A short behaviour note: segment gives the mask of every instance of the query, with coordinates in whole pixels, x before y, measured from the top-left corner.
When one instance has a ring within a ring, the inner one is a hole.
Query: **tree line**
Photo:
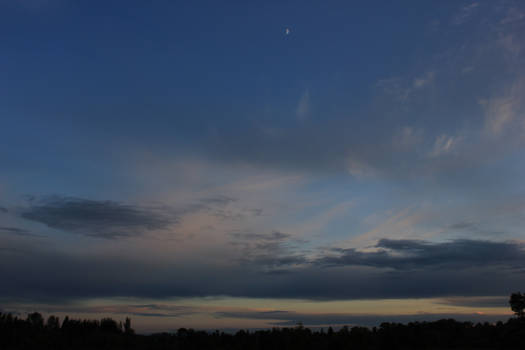
[[[128,317],[122,323],[109,318],[98,320],[79,320],[67,317],[61,322],[57,316],[49,316],[46,321],[40,313],[31,313],[24,318],[7,313],[0,313],[0,349],[170,349],[230,349],[235,350],[248,349],[366,349],[512,349],[525,348],[525,295],[518,292],[511,295],[509,303],[516,316],[505,322],[484,323],[461,322],[451,319],[445,319],[431,322],[391,323],[383,323],[378,327],[351,327],[345,326],[337,330],[330,327],[326,329],[312,330],[299,324],[295,327],[253,331],[241,330],[233,334],[218,331],[210,332],[181,328],[177,332],[146,335],[135,334]]]

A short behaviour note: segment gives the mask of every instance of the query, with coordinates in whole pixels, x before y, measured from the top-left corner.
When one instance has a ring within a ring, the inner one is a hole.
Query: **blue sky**
[[[450,316],[467,319],[507,318],[506,296],[523,285],[525,199],[523,150],[525,143],[525,7],[520,1],[282,2],[253,3],[108,1],[22,0],[0,3],[0,139],[0,277],[11,282],[0,287],[1,309],[23,312],[31,309],[90,316],[132,314],[142,331],[175,329],[179,327],[213,328],[268,327],[304,320],[305,325],[370,324],[386,319]]]

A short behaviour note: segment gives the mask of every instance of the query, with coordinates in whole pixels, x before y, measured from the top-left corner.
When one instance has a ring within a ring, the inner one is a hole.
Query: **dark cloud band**
[[[177,217],[164,208],[142,206],[125,204],[114,201],[101,201],[84,199],[72,197],[50,196],[31,201],[29,208],[22,212],[21,216],[26,219],[44,224],[51,228],[90,236],[111,239],[121,237],[137,236],[148,231],[164,229],[177,222]]]
[[[0,297],[54,298],[58,299],[119,296],[155,298],[160,297],[195,297],[225,295],[235,297],[276,298],[298,298],[316,300],[327,300],[393,298],[410,298],[464,296],[483,296],[506,295],[519,288],[516,283],[525,277],[523,268],[524,254],[520,244],[509,242],[461,241],[434,243],[415,241],[392,241],[382,240],[377,245],[385,251],[381,253],[353,252],[352,259],[348,259],[348,250],[342,250],[343,255],[335,260],[326,258],[312,261],[301,255],[287,260],[285,255],[260,252],[250,257],[249,261],[231,261],[223,266],[208,262],[202,256],[191,259],[147,263],[139,259],[111,256],[82,257],[51,251],[43,251],[41,246],[10,246],[5,242],[0,251],[0,279],[11,283],[0,284]],[[286,273],[268,273],[268,266],[286,269]]]
[[[518,267],[524,266],[525,260],[525,253],[522,244],[510,242],[497,242],[473,240],[457,240],[450,242],[435,243],[413,240],[394,240],[382,239],[376,245],[377,251],[371,252],[364,252],[351,248],[333,250],[334,256],[326,256],[316,262],[324,266],[367,266],[379,268],[390,268],[398,270],[440,268],[446,267],[458,269],[475,267],[483,264],[489,264],[493,266]]]

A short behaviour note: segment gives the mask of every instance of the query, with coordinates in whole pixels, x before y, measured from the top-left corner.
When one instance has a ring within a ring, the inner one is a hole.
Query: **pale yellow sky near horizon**
[[[17,311],[22,314],[37,311],[43,313],[46,317],[52,314],[64,318],[67,314],[70,318],[99,319],[103,317],[111,317],[117,320],[124,320],[126,316],[132,319],[134,329],[140,333],[174,331],[180,328],[211,329],[271,328],[284,321],[296,319],[300,322],[301,317],[348,317],[369,317],[377,316],[377,326],[382,322],[381,317],[387,317],[386,321],[395,320],[396,316],[417,316],[428,315],[429,320],[435,319],[438,314],[446,318],[456,316],[474,322],[483,321],[478,316],[484,316],[505,320],[513,315],[509,307],[496,307],[495,303],[506,303],[507,296],[500,297],[468,297],[360,300],[328,301],[292,299],[272,299],[221,297],[158,299],[121,298],[87,299],[69,304],[35,304],[13,303],[5,311]],[[307,320],[303,325],[314,327],[343,326],[342,322],[309,325]],[[273,313],[277,315],[275,319],[250,317],[251,314]],[[232,317],[227,313],[247,313],[242,317]],[[406,320],[402,318],[399,322],[410,322],[410,317]]]

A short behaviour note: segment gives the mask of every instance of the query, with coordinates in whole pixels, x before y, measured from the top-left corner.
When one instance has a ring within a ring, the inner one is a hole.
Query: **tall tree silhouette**
[[[134,334],[134,330],[131,327],[131,319],[128,317],[126,317],[124,325],[124,332],[127,334]]]
[[[511,308],[518,318],[523,319],[525,316],[525,296],[520,292],[516,292],[518,293],[512,293],[510,297],[509,302]]]

